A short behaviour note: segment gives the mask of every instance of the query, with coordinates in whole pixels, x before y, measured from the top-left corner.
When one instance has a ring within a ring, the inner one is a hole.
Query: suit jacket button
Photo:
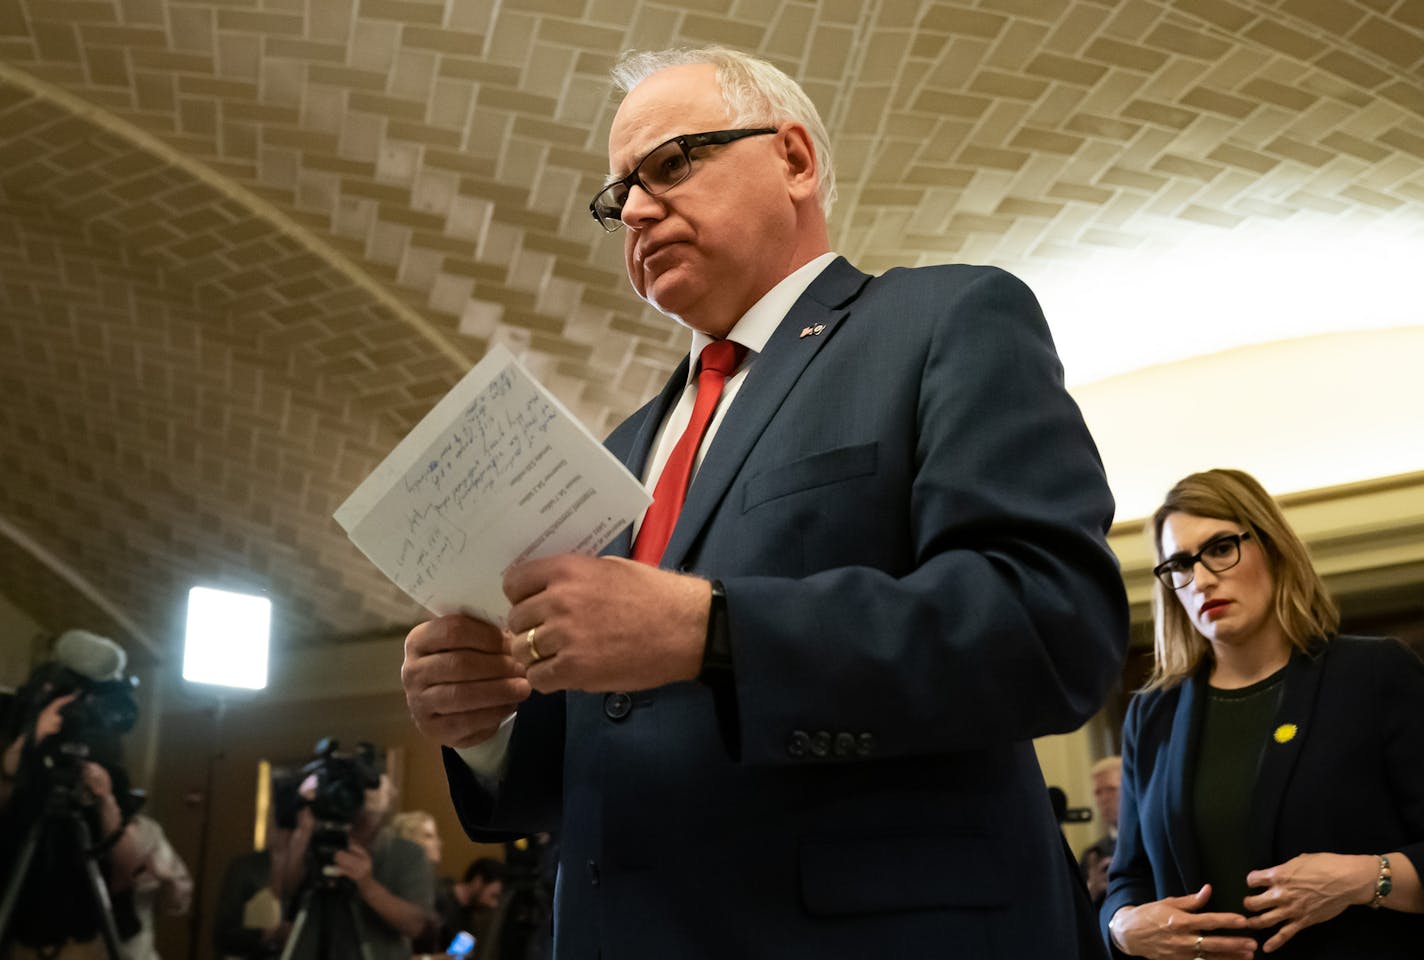
[[[598,886],[600,883],[600,873],[599,866],[596,860],[589,859],[586,864],[590,880],[591,886]]]
[[[856,755],[862,757],[867,757],[871,755],[874,749],[875,744],[875,740],[872,734],[868,733],[862,733],[856,738],[855,751]]]
[[[810,737],[805,731],[795,730],[790,734],[787,744],[787,751],[790,756],[799,758],[806,755],[810,747]]]
[[[627,694],[622,692],[606,694],[603,704],[603,711],[610,720],[621,721],[631,712],[633,706],[631,697]]]
[[[818,731],[812,736],[810,745],[812,754],[820,759],[829,756],[832,740],[831,734],[826,731]]]
[[[845,732],[840,732],[835,735],[833,749],[835,757],[845,757],[849,756],[855,751],[856,739],[851,733]]]

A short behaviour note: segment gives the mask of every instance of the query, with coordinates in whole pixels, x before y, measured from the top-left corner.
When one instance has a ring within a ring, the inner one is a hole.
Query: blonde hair
[[[1102,774],[1121,770],[1122,760],[1120,755],[1113,755],[1099,759],[1090,768],[1090,777],[1095,778]]]
[[[390,820],[389,829],[397,836],[413,842],[418,842],[418,835],[423,824],[428,821],[434,824],[434,817],[428,812],[417,810],[398,813]]]
[[[1237,469],[1214,469],[1185,476],[1171,490],[1153,517],[1154,554],[1162,561],[1162,531],[1169,515],[1176,513],[1229,521],[1249,530],[1263,552],[1273,581],[1272,608],[1285,636],[1294,647],[1306,652],[1335,633],[1339,624],[1339,612],[1311,562],[1308,549],[1288,523],[1278,504],[1254,477]],[[1158,580],[1154,587],[1154,638],[1156,655],[1153,671],[1143,690],[1171,688],[1191,676],[1205,658],[1212,656],[1208,641],[1196,630],[1173,592]]]
[[[837,194],[829,137],[815,105],[795,80],[769,62],[730,48],[714,45],[697,48],[677,48],[658,51],[626,51],[610,71],[615,87],[625,94],[654,73],[676,66],[707,64],[715,66],[717,81],[735,126],[776,125],[786,121],[799,123],[806,128],[811,137],[817,161],[818,193],[822,212],[828,219]]]

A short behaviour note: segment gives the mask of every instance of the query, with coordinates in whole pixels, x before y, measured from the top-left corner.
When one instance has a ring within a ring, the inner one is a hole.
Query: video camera
[[[127,790],[127,777],[122,764],[121,736],[133,730],[139,714],[135,693],[137,678],[96,679],[58,659],[39,666],[15,696],[15,709],[19,712],[18,731],[32,731],[42,711],[55,700],[74,693],[76,698],[60,710],[62,724],[58,733],[35,745],[38,765],[22,772],[42,771],[47,786],[78,790],[83,761],[93,761],[107,768],[114,783],[114,795],[126,820],[142,806],[142,796]]]
[[[288,829],[295,828],[298,812],[304,806],[310,808],[317,823],[309,845],[309,852],[320,875],[331,864],[335,853],[347,847],[352,823],[365,807],[366,791],[380,787],[381,767],[375,747],[369,742],[360,742],[354,752],[342,752],[336,739],[324,738],[316,744],[314,757],[295,774],[275,784],[273,788],[274,813],[278,826]],[[310,784],[307,796],[303,796],[302,785]]]
[[[116,927],[126,937],[138,928],[131,897],[109,899],[97,861],[123,831],[105,836],[85,785],[84,766],[90,761],[106,768],[123,821],[128,821],[143,804],[143,793],[129,790],[129,779],[123,765],[121,736],[132,730],[140,713],[134,693],[137,679],[124,677],[126,655],[114,641],[77,629],[64,633],[54,645],[53,658],[38,667],[9,702],[0,730],[5,745],[23,737],[25,744],[13,794],[0,815],[0,878],[5,880],[5,894],[0,909],[0,942],[14,941],[47,951],[70,940],[84,941]],[[61,698],[74,695],[59,711],[59,730],[39,736],[40,717]]]

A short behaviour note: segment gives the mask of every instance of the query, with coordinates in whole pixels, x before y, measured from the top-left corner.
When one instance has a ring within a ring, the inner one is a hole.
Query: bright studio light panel
[[[249,689],[264,689],[267,683],[268,651],[272,603],[264,597],[195,586],[189,593],[183,668],[183,676],[186,681]]]

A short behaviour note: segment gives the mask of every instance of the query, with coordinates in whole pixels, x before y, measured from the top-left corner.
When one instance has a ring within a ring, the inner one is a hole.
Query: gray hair
[[[828,219],[837,194],[829,137],[815,105],[795,80],[769,62],[727,47],[708,46],[699,48],[677,48],[658,51],[627,51],[610,71],[615,87],[625,94],[653,74],[670,67],[701,64],[716,66],[716,78],[735,125],[776,124],[789,121],[802,124],[810,134],[817,159],[819,200],[823,212]]]

